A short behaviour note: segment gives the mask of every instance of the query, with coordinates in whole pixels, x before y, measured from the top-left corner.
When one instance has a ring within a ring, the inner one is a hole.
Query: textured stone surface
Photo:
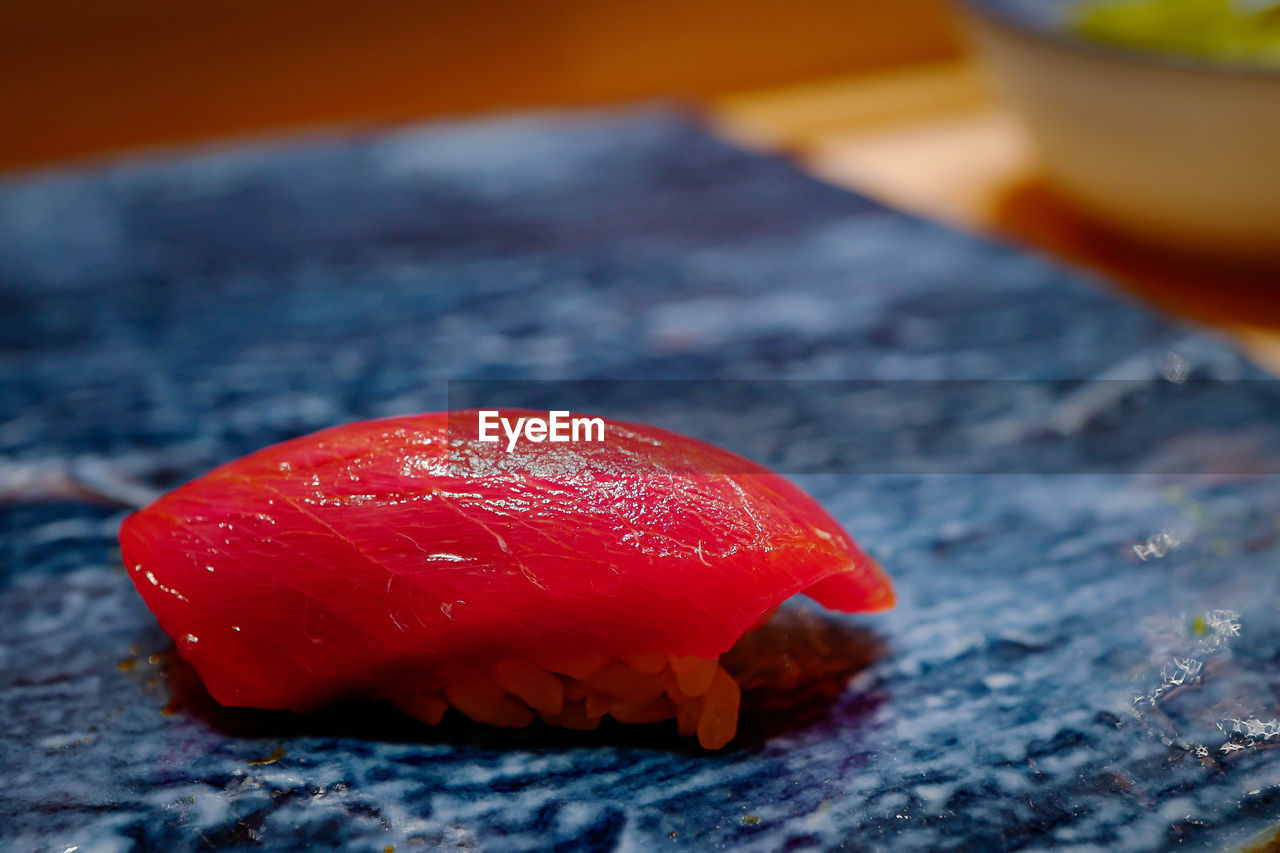
[[[123,512],[84,501],[73,480],[134,500],[264,444],[344,420],[444,406],[448,379],[546,378],[849,379],[1160,379],[1155,365],[1173,348],[1197,376],[1248,376],[1235,355],[1027,255],[943,231],[810,181],[782,162],[733,151],[665,113],[525,118],[285,144],[10,181],[0,189],[0,783],[0,846],[13,850],[394,849],[1119,849],[1208,848],[1240,840],[1280,815],[1280,762],[1270,748],[1280,682],[1276,479],[1241,475],[1276,469],[1276,394],[1259,382],[1215,405],[1130,418],[1124,398],[1084,394],[1082,440],[1056,449],[1055,475],[905,473],[918,449],[896,446],[883,470],[832,474],[821,449],[860,428],[870,442],[925,417],[950,458],[969,459],[1001,435],[1015,464],[1044,452],[1028,424],[1044,412],[1017,404],[983,428],[916,405],[822,404],[712,425],[706,433],[794,473],[895,575],[902,603],[891,614],[835,620],[832,630],[876,659],[852,679],[786,696],[749,692],[741,738],[726,752],[702,755],[664,729],[497,733],[457,721],[425,732],[376,707],[301,718],[215,708],[179,662],[119,568],[114,533]],[[1081,447],[1116,441],[1143,470],[1209,469],[1215,476],[1186,481],[1100,469]],[[681,420],[669,386],[633,386],[627,414]],[[804,440],[756,441],[784,429]]]

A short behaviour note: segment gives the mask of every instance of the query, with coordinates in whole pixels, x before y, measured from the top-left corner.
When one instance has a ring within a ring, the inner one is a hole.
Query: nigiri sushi
[[[540,720],[572,729],[593,729],[607,716],[626,724],[675,720],[679,731],[713,750],[735,735],[740,691],[718,658],[790,596],[803,592],[828,608],[869,612],[891,607],[895,597],[886,575],[815,501],[779,474],[700,441],[653,427],[605,420],[602,441],[525,442],[513,448],[482,436],[475,412],[443,412],[351,423],[275,445],[213,470],[126,518],[119,535],[123,561],[140,595],[221,705],[305,711],[354,697],[386,701],[432,725],[451,708],[481,723],[515,728]],[[531,413],[507,410],[511,420]]]

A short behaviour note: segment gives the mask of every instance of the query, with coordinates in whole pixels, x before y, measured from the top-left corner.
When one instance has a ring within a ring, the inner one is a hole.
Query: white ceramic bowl
[[[1280,72],[1128,51],[1099,45],[1073,37],[1064,22],[1069,0],[966,0],[962,3],[978,46],[1006,98],[1025,120],[1049,182],[1063,195],[1109,227],[1141,239],[1196,252],[1252,258],[1280,259]]]

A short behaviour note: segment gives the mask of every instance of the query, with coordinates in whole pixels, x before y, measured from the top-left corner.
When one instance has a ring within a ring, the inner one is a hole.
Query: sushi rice
[[[741,693],[739,685],[719,663],[719,659],[650,653],[618,658],[586,652],[578,656],[539,665],[517,660],[502,660],[489,671],[441,690],[393,699],[405,713],[428,724],[438,724],[450,706],[474,721],[499,727],[516,728],[527,726],[539,719],[550,725],[577,730],[594,730],[606,715],[621,723],[644,724],[674,719],[681,736],[696,736],[701,747],[714,750],[725,746],[736,734]]]

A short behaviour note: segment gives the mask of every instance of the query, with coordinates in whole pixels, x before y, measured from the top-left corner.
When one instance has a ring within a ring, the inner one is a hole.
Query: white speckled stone
[[[1197,375],[1250,376],[1247,366],[1218,344],[1119,301],[1077,275],[1008,248],[947,232],[806,179],[786,163],[730,150],[679,117],[651,112],[519,118],[297,142],[19,178],[0,189],[0,843],[16,851],[395,850],[1139,850],[1212,848],[1239,840],[1280,815],[1280,762],[1266,741],[1231,732],[1232,722],[1276,718],[1280,681],[1275,478],[1232,476],[1170,492],[1169,481],[1101,466],[1090,452],[1125,445],[1129,461],[1166,462],[1229,440],[1260,471],[1276,459],[1277,396],[1261,381],[1221,403],[1110,419],[1125,403],[1097,384],[1059,410],[1075,426],[1046,473],[938,474],[929,466],[973,460],[998,443],[1029,468],[1041,459],[1035,396],[1008,396],[1000,421],[973,421],[998,386],[981,382],[924,412],[824,394],[758,408],[731,424],[699,421],[668,387],[637,385],[624,395],[628,413],[694,428],[795,474],[895,575],[902,603],[890,614],[838,620],[836,631],[874,640],[882,650],[870,668],[784,709],[749,691],[740,739],[722,753],[702,754],[664,728],[499,732],[457,721],[426,731],[380,709],[358,708],[304,718],[215,708],[180,663],[120,568],[113,535],[123,513],[85,502],[73,483],[126,497],[165,489],[262,445],[345,420],[444,406],[450,379],[1129,379],[1159,383],[1153,368],[1173,348]],[[1212,648],[1191,631],[1193,615],[1217,608],[1235,611],[1239,632]],[[1132,699],[1164,689],[1174,658],[1202,663],[1202,680],[1143,707]],[[1177,531],[1181,546],[1144,562],[1132,550],[1162,531]],[[917,449],[892,441],[926,414],[937,430]]]

